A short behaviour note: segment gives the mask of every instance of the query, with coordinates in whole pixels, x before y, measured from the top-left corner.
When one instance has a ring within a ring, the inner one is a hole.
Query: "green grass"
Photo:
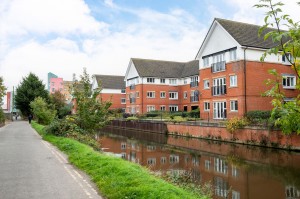
[[[43,129],[45,127],[33,121],[32,126],[43,138],[45,140],[56,146],[62,151],[67,154],[71,163],[88,174],[95,183],[102,194],[109,199],[132,198],[145,198],[149,199],[154,198],[166,198],[171,199],[176,198],[180,199],[187,198],[207,198],[209,197],[199,195],[171,184],[153,175],[147,170],[141,166],[124,160],[123,159],[114,157],[95,151],[90,147],[72,139],[50,135],[45,135]]]

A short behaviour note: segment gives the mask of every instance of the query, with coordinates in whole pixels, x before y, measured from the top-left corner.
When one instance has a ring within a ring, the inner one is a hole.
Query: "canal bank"
[[[199,139],[204,139],[241,144],[266,147],[299,151],[300,149],[300,136],[295,133],[289,135],[285,135],[279,130],[274,130],[266,128],[258,127],[246,127],[241,129],[237,129],[232,133],[227,130],[225,126],[217,123],[191,122],[179,123],[156,121],[135,121],[113,120],[110,125],[105,128],[105,130],[110,129],[136,130],[145,132],[149,132],[161,134],[175,135],[179,136],[201,138]]]

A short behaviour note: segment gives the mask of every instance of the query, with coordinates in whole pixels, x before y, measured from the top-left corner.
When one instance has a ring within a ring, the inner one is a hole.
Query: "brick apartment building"
[[[199,100],[199,92],[198,88],[199,74],[199,63],[197,59],[189,62],[180,62],[166,61],[143,59],[132,58],[130,62],[125,75],[126,87],[126,112],[134,114],[143,114],[147,112],[158,110],[165,111],[190,111],[198,108]]]
[[[199,105],[201,118],[222,119],[231,118],[235,116],[241,117],[249,111],[258,110],[272,110],[271,98],[262,97],[262,94],[270,88],[266,86],[265,79],[275,79],[274,75],[269,75],[268,70],[275,69],[282,78],[280,89],[286,94],[286,100],[291,100],[296,97],[299,93],[296,89],[296,75],[291,66],[287,61],[286,56],[279,55],[268,55],[264,62],[260,62],[260,58],[265,50],[275,46],[271,39],[264,41],[263,36],[258,37],[258,31],[260,26],[221,19],[215,19],[212,24],[197,54],[196,59],[199,60],[200,72],[200,80],[199,84],[200,96],[200,101]],[[272,31],[267,29],[266,32]]]
[[[100,96],[103,101],[111,101],[112,103],[110,109],[122,109],[124,112],[126,105],[126,100],[124,76],[101,75],[93,75],[92,86],[93,90],[97,88],[102,88]]]

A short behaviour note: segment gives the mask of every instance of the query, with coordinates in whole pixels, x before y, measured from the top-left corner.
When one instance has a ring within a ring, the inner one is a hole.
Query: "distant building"
[[[53,78],[58,78],[58,76],[50,72],[48,74],[48,90],[50,93],[50,79]]]
[[[125,77],[126,83],[126,92],[127,96],[126,101],[126,112],[133,114],[144,114],[144,113],[158,110],[161,111],[168,111],[172,112],[181,111],[190,111],[199,108],[199,91],[198,87],[199,81],[199,61],[195,60],[188,62],[179,62],[131,58]]]
[[[106,75],[94,75],[93,78],[92,88],[93,90],[100,87],[102,89],[101,92],[100,96],[103,101],[111,101],[112,103],[110,109],[121,109],[125,110],[126,105],[126,101],[125,86],[124,76]]]
[[[62,92],[63,90],[63,78],[51,78],[50,81],[50,91],[48,92],[53,93],[57,91]]]
[[[63,81],[63,88],[61,92],[65,97],[65,101],[67,104],[71,102],[72,100],[71,90],[70,90],[73,83],[73,81]]]

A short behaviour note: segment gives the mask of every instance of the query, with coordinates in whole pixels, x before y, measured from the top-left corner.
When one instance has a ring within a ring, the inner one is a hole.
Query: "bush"
[[[51,123],[55,117],[56,115],[56,110],[52,110],[48,105],[49,104],[45,101],[46,100],[40,97],[36,97],[30,104],[31,109],[32,107],[32,111],[34,115],[38,122],[38,123],[47,125]]]
[[[170,122],[178,123],[187,121],[187,119],[180,116],[175,116],[171,118]]]
[[[161,115],[161,112],[159,111],[152,111],[147,113],[146,112],[146,117],[156,117]]]
[[[132,117],[128,117],[127,116],[126,121],[134,121],[138,120],[138,118],[133,116]]]
[[[190,117],[197,118],[201,117],[200,116],[200,109],[199,108],[194,110],[193,110],[189,112]]]
[[[132,114],[128,113],[123,113],[123,118],[125,118],[125,119],[132,116]]]
[[[248,124],[247,120],[245,119],[247,118],[241,118],[241,119],[237,117],[236,117],[229,119],[226,123],[226,129],[231,133],[232,133],[236,130],[240,128],[242,128]]]
[[[171,115],[172,116],[174,117],[175,116],[188,117],[189,114],[186,112],[172,112]]]
[[[3,111],[1,107],[0,108],[0,124],[5,122],[5,116]]]
[[[247,112],[246,116],[249,120],[262,119],[269,119],[271,116],[271,111],[263,111],[258,110],[254,111],[251,111]]]

